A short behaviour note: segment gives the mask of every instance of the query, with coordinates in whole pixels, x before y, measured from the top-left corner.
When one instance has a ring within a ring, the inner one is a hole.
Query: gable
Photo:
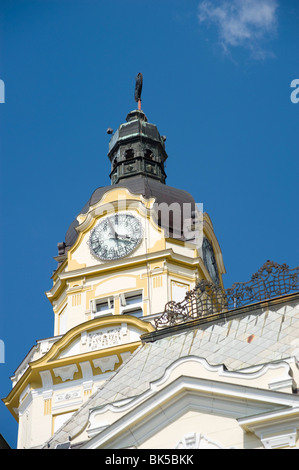
[[[55,385],[76,381],[81,383],[96,380],[102,381],[107,378],[105,374],[117,370],[141,344],[140,336],[146,332],[152,331],[154,327],[149,323],[128,315],[102,317],[83,323],[71,329],[51,346],[50,350],[34,361],[30,362],[30,355],[24,371],[19,377],[13,388],[5,400],[5,404],[17,418],[16,409],[23,403],[28,395],[28,389],[30,395],[35,391],[44,387],[47,391]]]
[[[299,405],[299,397],[290,397],[286,394],[271,391],[257,387],[261,376],[266,384],[284,375],[286,367],[283,363],[263,367],[259,369],[232,374],[219,366],[210,367],[205,361],[191,357],[178,360],[167,370],[161,379],[151,383],[150,388],[143,394],[130,400],[115,403],[90,409],[89,424],[86,431],[89,438],[82,447],[91,448],[175,448],[191,433],[200,433],[207,442],[217,442],[219,447],[242,447],[244,431],[237,421],[255,415],[264,415],[277,411],[282,413]],[[248,436],[253,446],[260,447],[262,442],[253,434]],[[202,440],[201,445],[207,445]]]

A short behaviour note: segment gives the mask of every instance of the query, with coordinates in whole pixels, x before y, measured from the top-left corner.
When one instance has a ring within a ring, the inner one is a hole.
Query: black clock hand
[[[108,222],[113,233],[114,234],[114,238],[118,239],[118,235],[116,231],[115,232],[115,227],[113,226],[111,222],[110,217],[108,218]]]
[[[135,241],[139,239],[137,238],[135,238],[128,235],[118,235],[118,239],[121,241],[127,241],[125,240],[131,241]]]

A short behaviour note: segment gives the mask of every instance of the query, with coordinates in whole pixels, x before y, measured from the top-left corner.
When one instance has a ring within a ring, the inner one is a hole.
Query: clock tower
[[[58,244],[57,267],[52,277],[52,286],[46,294],[53,308],[54,316],[54,336],[37,342],[18,368],[12,378],[13,388],[4,401],[19,423],[18,448],[37,448],[42,446],[58,428],[83,406],[87,406],[89,397],[117,370],[140,345],[142,335],[155,329],[155,319],[162,314],[168,301],[181,301],[201,278],[222,285],[222,275],[225,271],[220,248],[209,217],[187,191],[166,185],[165,162],[167,158],[165,147],[165,137],[161,136],[156,126],[150,123],[142,110],[139,92],[138,107],[127,115],[126,120],[111,136],[108,153],[111,185],[97,188],[66,232],[64,241]]]

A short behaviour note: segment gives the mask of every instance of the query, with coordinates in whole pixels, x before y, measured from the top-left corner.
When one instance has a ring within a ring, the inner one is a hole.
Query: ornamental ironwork
[[[290,270],[288,265],[268,261],[254,274],[253,274],[250,281],[242,283],[234,283],[230,289],[224,289],[220,286],[208,281],[204,280],[199,281],[193,290],[188,291],[184,299],[180,302],[171,301],[166,304],[164,312],[159,318],[155,320],[156,328],[161,328],[174,325],[230,310],[264,300],[294,292],[299,290],[299,266]]]

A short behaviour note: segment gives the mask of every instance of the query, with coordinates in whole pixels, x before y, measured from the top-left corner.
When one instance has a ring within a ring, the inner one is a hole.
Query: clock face
[[[133,252],[140,243],[142,239],[142,227],[138,218],[130,214],[124,213],[119,213],[102,218],[100,221],[92,231],[90,236],[89,243],[90,249],[94,256],[102,260],[115,260],[126,256]]]
[[[219,275],[217,266],[214,253],[213,248],[211,244],[208,239],[204,238],[203,243],[202,249],[203,253],[203,260],[208,271],[214,283],[218,285],[219,283]]]

